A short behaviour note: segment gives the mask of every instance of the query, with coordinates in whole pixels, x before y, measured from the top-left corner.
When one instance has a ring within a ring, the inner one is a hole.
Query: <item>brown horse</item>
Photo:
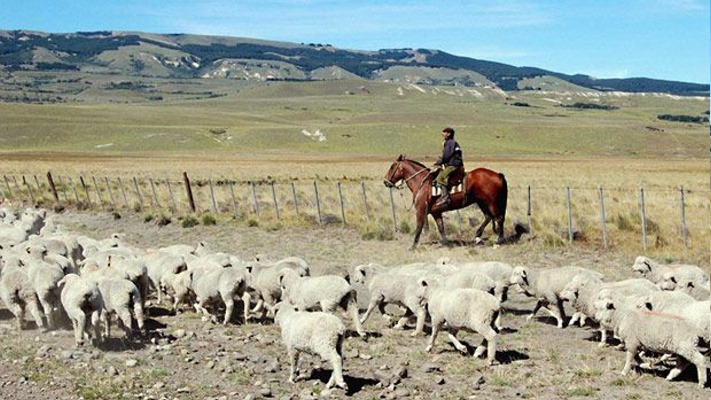
[[[442,243],[447,244],[442,216],[443,212],[462,208],[476,203],[486,218],[476,231],[477,238],[480,238],[486,226],[491,222],[494,232],[498,234],[497,243],[504,243],[504,226],[507,203],[507,183],[503,174],[486,168],[477,168],[467,173],[462,182],[463,191],[451,194],[451,203],[447,205],[436,204],[437,198],[433,197],[431,188],[436,174],[423,164],[400,155],[392,165],[385,176],[384,183],[386,187],[394,187],[399,181],[403,181],[413,194],[413,204],[416,214],[417,225],[413,244],[411,250],[415,248],[419,240],[427,215],[431,214],[436,222]]]

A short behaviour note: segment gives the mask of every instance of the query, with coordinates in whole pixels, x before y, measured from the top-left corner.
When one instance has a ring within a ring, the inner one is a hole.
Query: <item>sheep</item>
[[[678,277],[672,272],[667,272],[662,275],[662,278],[658,284],[659,288],[663,290],[677,290],[683,292],[700,301],[709,300],[711,297],[711,286],[708,284],[704,286],[698,284],[686,277]]]
[[[422,333],[424,327],[426,315],[426,310],[421,304],[417,296],[419,287],[418,277],[409,275],[380,273],[374,276],[370,281],[368,286],[370,294],[370,299],[368,307],[366,311],[360,319],[360,324],[364,324],[375,308],[377,306],[384,318],[390,321],[390,317],[386,314],[385,307],[388,304],[393,304],[406,308],[406,313],[393,328],[398,329],[402,329],[413,314],[416,316],[416,327],[410,336],[416,336]]]
[[[361,338],[366,336],[359,319],[358,307],[356,290],[341,276],[332,275],[300,277],[297,272],[289,268],[283,268],[280,272],[280,282],[284,301],[294,305],[300,311],[309,311],[319,307],[321,311],[332,312],[339,306],[350,313],[356,331]]]
[[[196,296],[196,300],[194,306],[197,312],[201,312],[206,317],[211,318],[215,323],[216,317],[209,312],[205,307],[209,304],[221,300],[226,307],[223,325],[226,325],[231,319],[234,307],[234,301],[235,297],[240,297],[243,302],[243,316],[245,324],[249,315],[250,296],[247,290],[247,272],[242,266],[234,266],[225,268],[211,268],[205,273],[193,278],[192,288]]]
[[[527,316],[527,320],[531,320],[542,306],[557,320],[557,328],[564,328],[565,314],[560,293],[564,290],[566,285],[577,275],[584,274],[595,276],[602,280],[602,275],[598,273],[584,268],[572,266],[554,268],[543,270],[520,266],[514,268],[510,278],[510,283],[519,285],[526,295],[537,298],[536,304],[530,315]],[[553,309],[548,306],[552,304],[556,307]]]
[[[103,310],[104,306],[102,297],[96,282],[85,279],[76,274],[68,274],[57,283],[57,287],[61,289],[61,303],[72,322],[75,336],[75,343],[77,347],[83,346],[85,336],[91,338],[92,334],[89,330],[89,323],[93,326],[94,345],[97,345],[101,337],[101,322],[104,318]]]
[[[640,273],[644,277],[655,283],[659,283],[663,278],[666,273],[670,273],[678,280],[683,280],[694,283],[700,287],[707,287],[709,284],[709,274],[702,269],[695,265],[681,264],[671,264],[663,265],[656,262],[645,256],[638,256],[635,261],[632,267],[633,271]]]
[[[688,294],[678,291],[658,291],[654,292],[650,292],[641,296],[635,296],[632,300],[634,304],[648,309],[653,311],[677,315],[684,318],[693,326],[701,332],[706,342],[711,342],[711,306],[709,300],[703,301],[696,301]]]
[[[55,328],[55,319],[60,302],[59,292],[57,284],[65,275],[63,270],[59,265],[46,262],[43,258],[46,251],[42,246],[30,246],[28,250],[29,255],[26,260],[26,270],[31,284],[42,306],[47,322],[42,321],[38,321],[42,326],[43,330],[51,330]]]
[[[659,352],[676,354],[681,357],[677,361],[677,365],[667,375],[666,380],[674,380],[691,362],[697,367],[698,387],[704,387],[706,380],[706,359],[699,351],[697,345],[702,334],[683,318],[675,315],[637,309],[623,301],[608,298],[595,302],[596,316],[602,323],[614,326],[617,335],[623,343],[626,349],[626,361],[621,374],[628,375],[632,367],[639,359],[639,350],[643,349]]]
[[[508,263],[497,261],[486,261],[484,262],[473,262],[462,264],[461,269],[486,275],[493,279],[496,284],[494,291],[494,295],[502,302],[507,301],[507,295],[510,284],[510,278],[514,268]]]
[[[431,352],[439,332],[446,322],[450,340],[457,350],[466,354],[468,349],[460,342],[456,338],[458,331],[463,330],[481,334],[484,338],[481,344],[474,352],[473,357],[481,357],[486,350],[488,365],[493,365],[495,361],[497,332],[494,325],[501,308],[499,300],[494,296],[486,292],[476,289],[451,289],[442,287],[438,288],[430,287],[426,278],[421,278],[419,295],[421,304],[426,305],[431,318],[432,330],[426,351]]]
[[[171,253],[159,251],[147,252],[141,257],[146,267],[148,277],[149,285],[157,291],[158,304],[162,303],[163,289],[164,282],[167,278],[180,272],[188,269],[186,261],[183,257]]]
[[[290,373],[288,381],[292,383],[296,382],[298,378],[298,367],[299,353],[304,352],[313,355],[317,355],[331,363],[333,371],[326,386],[327,390],[335,386],[347,390],[347,385],[344,380],[342,372],[343,366],[343,352],[342,348],[346,331],[345,325],[337,316],[324,312],[315,312],[297,311],[290,305],[280,303],[275,306],[276,311],[275,322],[280,326],[282,341],[286,347],[290,362]]]
[[[134,283],[127,279],[107,278],[101,278],[97,280],[99,290],[103,300],[103,309],[105,313],[104,338],[109,338],[111,329],[111,314],[117,314],[119,327],[123,330],[127,339],[132,339],[132,311],[139,330],[143,333],[144,327],[144,320],[142,300],[139,289]]]
[[[256,306],[249,312],[254,313],[260,312],[264,306],[273,316],[273,306],[282,298],[281,288],[279,280],[279,273],[282,269],[287,267],[296,270],[299,276],[310,276],[310,268],[305,260],[297,257],[289,257],[272,264],[266,264],[259,262],[249,262],[244,265],[250,273],[249,287],[253,289],[258,297]]]
[[[4,258],[4,265],[0,272],[0,296],[9,311],[16,317],[18,330],[24,329],[25,325],[25,310],[28,308],[38,327],[43,326],[43,314],[40,310],[38,300],[35,291],[25,270],[22,266],[21,261],[17,256]]]

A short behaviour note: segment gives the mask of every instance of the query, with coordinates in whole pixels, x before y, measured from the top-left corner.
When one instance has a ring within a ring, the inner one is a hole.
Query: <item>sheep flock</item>
[[[397,265],[363,264],[352,265],[345,275],[314,275],[308,261],[295,256],[273,261],[258,256],[245,259],[234,254],[210,250],[209,240],[194,244],[180,243],[158,248],[145,248],[126,241],[120,233],[104,238],[92,238],[71,232],[54,221],[52,213],[43,209],[14,209],[0,207],[0,298],[5,308],[13,314],[17,330],[37,329],[42,334],[64,328],[74,330],[74,346],[102,348],[102,343],[112,337],[112,322],[120,328],[117,334],[126,342],[146,340],[150,335],[145,323],[152,308],[164,307],[172,314],[192,313],[204,323],[227,329],[232,325],[271,324],[280,334],[283,346],[289,366],[282,379],[291,383],[310,378],[308,374],[298,375],[300,354],[310,354],[327,362],[332,371],[325,390],[349,390],[342,374],[348,363],[356,363],[360,360],[343,358],[349,340],[379,341],[379,332],[367,331],[363,326],[376,309],[390,330],[408,330],[412,346],[434,352],[440,331],[462,355],[462,362],[480,363],[483,368],[493,368],[502,361],[497,355],[497,343],[507,332],[507,319],[524,317],[506,311],[511,294],[533,298],[535,305],[525,318],[531,320],[541,308],[553,317],[557,328],[571,330],[590,324],[601,332],[599,345],[619,347],[619,373],[627,376],[635,369],[649,374],[648,364],[667,365],[666,380],[673,380],[693,365],[699,387],[706,386],[709,363],[711,331],[708,272],[694,265],[661,263],[641,255],[628,270],[628,279],[613,282],[599,272],[572,265],[547,268],[510,264],[501,260],[456,262],[450,259]],[[481,344],[467,346],[457,338],[458,332],[468,332],[481,338]],[[361,300],[368,306],[359,308],[358,294],[367,293]],[[574,312],[570,319],[565,314],[565,305]]]

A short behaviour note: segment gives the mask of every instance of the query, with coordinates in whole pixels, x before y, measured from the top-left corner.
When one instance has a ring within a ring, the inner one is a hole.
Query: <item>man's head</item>
[[[454,129],[450,128],[451,127],[447,127],[443,129],[441,135],[446,139],[454,137],[455,132]]]

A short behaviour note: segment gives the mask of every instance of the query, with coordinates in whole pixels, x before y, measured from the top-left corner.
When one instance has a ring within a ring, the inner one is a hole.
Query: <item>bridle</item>
[[[406,179],[401,179],[398,183],[393,185],[394,189],[400,190],[410,181],[420,174],[425,171],[431,171],[430,168],[424,167],[410,176]],[[423,179],[420,184],[418,188],[412,192],[413,194],[413,198],[411,203],[409,207],[405,207],[407,211],[410,211],[414,205],[417,196],[425,183],[425,179]],[[401,167],[401,161],[397,161],[397,168]]]

